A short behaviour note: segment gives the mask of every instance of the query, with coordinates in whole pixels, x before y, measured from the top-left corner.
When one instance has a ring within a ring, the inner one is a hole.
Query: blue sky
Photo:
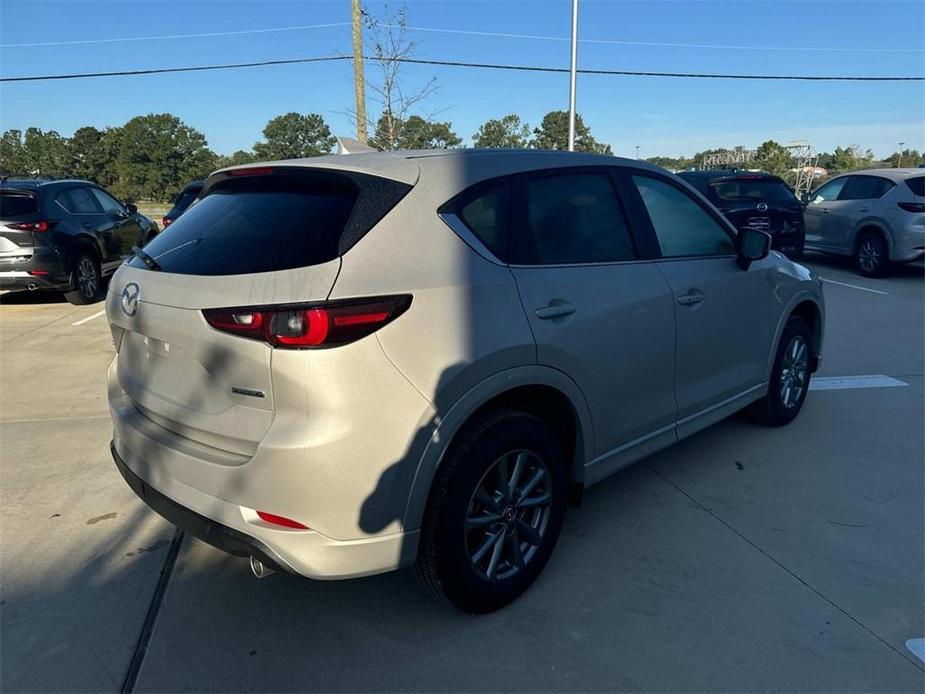
[[[634,70],[837,75],[925,75],[925,3],[885,1],[850,2],[717,0],[649,1],[581,0],[579,33],[582,39],[697,46],[636,45],[632,43],[581,43],[579,50],[580,67]],[[611,144],[616,154],[633,157],[638,144],[642,156],[690,154],[708,147],[755,145],[768,138],[783,142],[805,137],[821,151],[856,143],[884,157],[900,143],[925,151],[925,85],[921,83],[828,83],[731,81],[579,75],[578,109],[597,139]],[[42,46],[14,46],[20,44],[242,31],[349,22],[349,0],[300,2],[238,1],[47,1],[1,0],[0,11],[0,72],[6,76],[194,65],[328,55],[351,51],[349,26],[217,36]],[[119,125],[137,114],[170,111],[205,134],[211,147],[222,154],[252,146],[269,118],[290,111],[322,113],[336,134],[352,135],[352,71],[348,62],[212,72],[0,85],[0,128],[41,127],[69,135],[80,125]],[[450,122],[467,143],[482,121],[515,112],[534,126],[548,110],[567,108],[567,75],[487,71],[445,67],[406,66],[403,77],[410,89],[435,76],[440,89],[421,106],[421,112]],[[520,2],[407,0],[409,25],[422,28],[568,37],[570,1]],[[495,62],[568,67],[568,41],[414,31],[418,57],[464,61]],[[373,13],[381,12],[381,2],[363,3]],[[704,46],[749,46],[749,50]]]

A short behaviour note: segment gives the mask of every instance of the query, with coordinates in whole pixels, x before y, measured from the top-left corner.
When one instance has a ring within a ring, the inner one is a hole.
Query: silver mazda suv
[[[461,150],[354,154],[256,164],[219,171],[209,177],[197,203],[116,272],[106,307],[117,355],[109,371],[109,399],[114,425],[112,456],[129,485],[149,506],[188,533],[249,561],[258,576],[275,569],[320,580],[358,577],[411,565],[432,593],[470,612],[489,612],[513,600],[533,582],[552,554],[567,506],[586,486],[747,406],[758,419],[774,427],[790,422],[801,409],[822,349],[824,307],[821,283],[809,270],[769,250],[770,237],[760,230],[736,230],[691,186],[655,166],[614,157],[541,151]]]

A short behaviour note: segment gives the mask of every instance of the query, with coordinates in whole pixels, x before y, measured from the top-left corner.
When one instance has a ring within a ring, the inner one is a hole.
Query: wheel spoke
[[[467,520],[467,529],[473,529],[482,528],[489,526],[502,520],[500,515],[491,513],[491,514],[473,517],[469,517]]]
[[[500,559],[504,543],[506,533],[503,530],[495,539],[494,547],[492,553],[486,573],[489,579],[494,579]]]
[[[471,558],[473,563],[477,565],[484,557],[487,552],[497,541],[499,537],[503,537],[504,530],[495,533],[487,534],[483,543]]]
[[[482,506],[497,514],[501,514],[502,510],[501,508],[491,495],[483,488],[479,487],[476,493],[476,498]]]
[[[514,469],[511,475],[509,486],[512,493],[516,493],[519,482],[529,454],[525,451],[521,451],[517,455],[515,462]]]
[[[548,493],[541,493],[540,495],[524,499],[516,505],[520,508],[530,508],[547,505],[551,500],[551,495]]]
[[[521,541],[517,529],[515,528],[514,532],[507,538],[511,545],[511,560],[514,566],[518,569],[524,567],[524,558],[520,547]]]
[[[538,483],[542,480],[545,475],[545,468],[538,467],[534,474],[521,491],[521,495],[525,498],[528,497]]]
[[[497,483],[497,487],[502,496],[502,500],[506,501],[511,498],[512,489],[509,487],[508,460],[507,456],[500,459],[496,464]]]
[[[532,545],[537,546],[541,543],[541,537],[539,533],[525,521],[519,518],[516,522],[516,526],[518,531],[523,537],[525,541]]]

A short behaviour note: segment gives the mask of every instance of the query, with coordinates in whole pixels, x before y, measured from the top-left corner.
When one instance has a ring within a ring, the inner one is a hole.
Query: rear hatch
[[[272,347],[260,339],[247,339],[212,328],[202,312],[209,309],[274,306],[327,300],[336,279],[342,252],[359,238],[358,223],[367,230],[411,187],[400,184],[380,186],[387,193],[367,201],[363,179],[374,177],[278,167],[246,169],[242,172],[217,174],[210,178],[201,200],[144,248],[145,260],[137,256],[122,266],[111,283],[106,307],[117,349],[117,377],[122,390],[137,410],[156,425],[186,439],[217,462],[242,462],[252,455],[273,419]],[[374,220],[369,213],[375,205],[381,213]]]
[[[732,178],[710,181],[710,198],[724,213],[727,218],[738,228],[753,228],[773,234],[797,233],[803,231],[803,207],[784,182],[776,177],[757,174],[753,176],[742,175]]]
[[[0,271],[11,269],[16,265],[29,260],[33,256],[35,241],[34,236],[35,230],[41,228],[37,197],[34,191],[11,189],[1,189],[0,194]]]

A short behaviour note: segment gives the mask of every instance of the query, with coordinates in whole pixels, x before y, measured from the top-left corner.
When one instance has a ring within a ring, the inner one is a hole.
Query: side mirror
[[[768,256],[771,247],[772,239],[768,233],[754,229],[746,228],[741,230],[738,235],[738,248],[737,261],[741,269],[747,270],[752,262],[761,260]]]
[[[136,205],[132,203],[129,203],[125,205],[127,212],[130,215],[134,215],[138,213],[138,209]]]

